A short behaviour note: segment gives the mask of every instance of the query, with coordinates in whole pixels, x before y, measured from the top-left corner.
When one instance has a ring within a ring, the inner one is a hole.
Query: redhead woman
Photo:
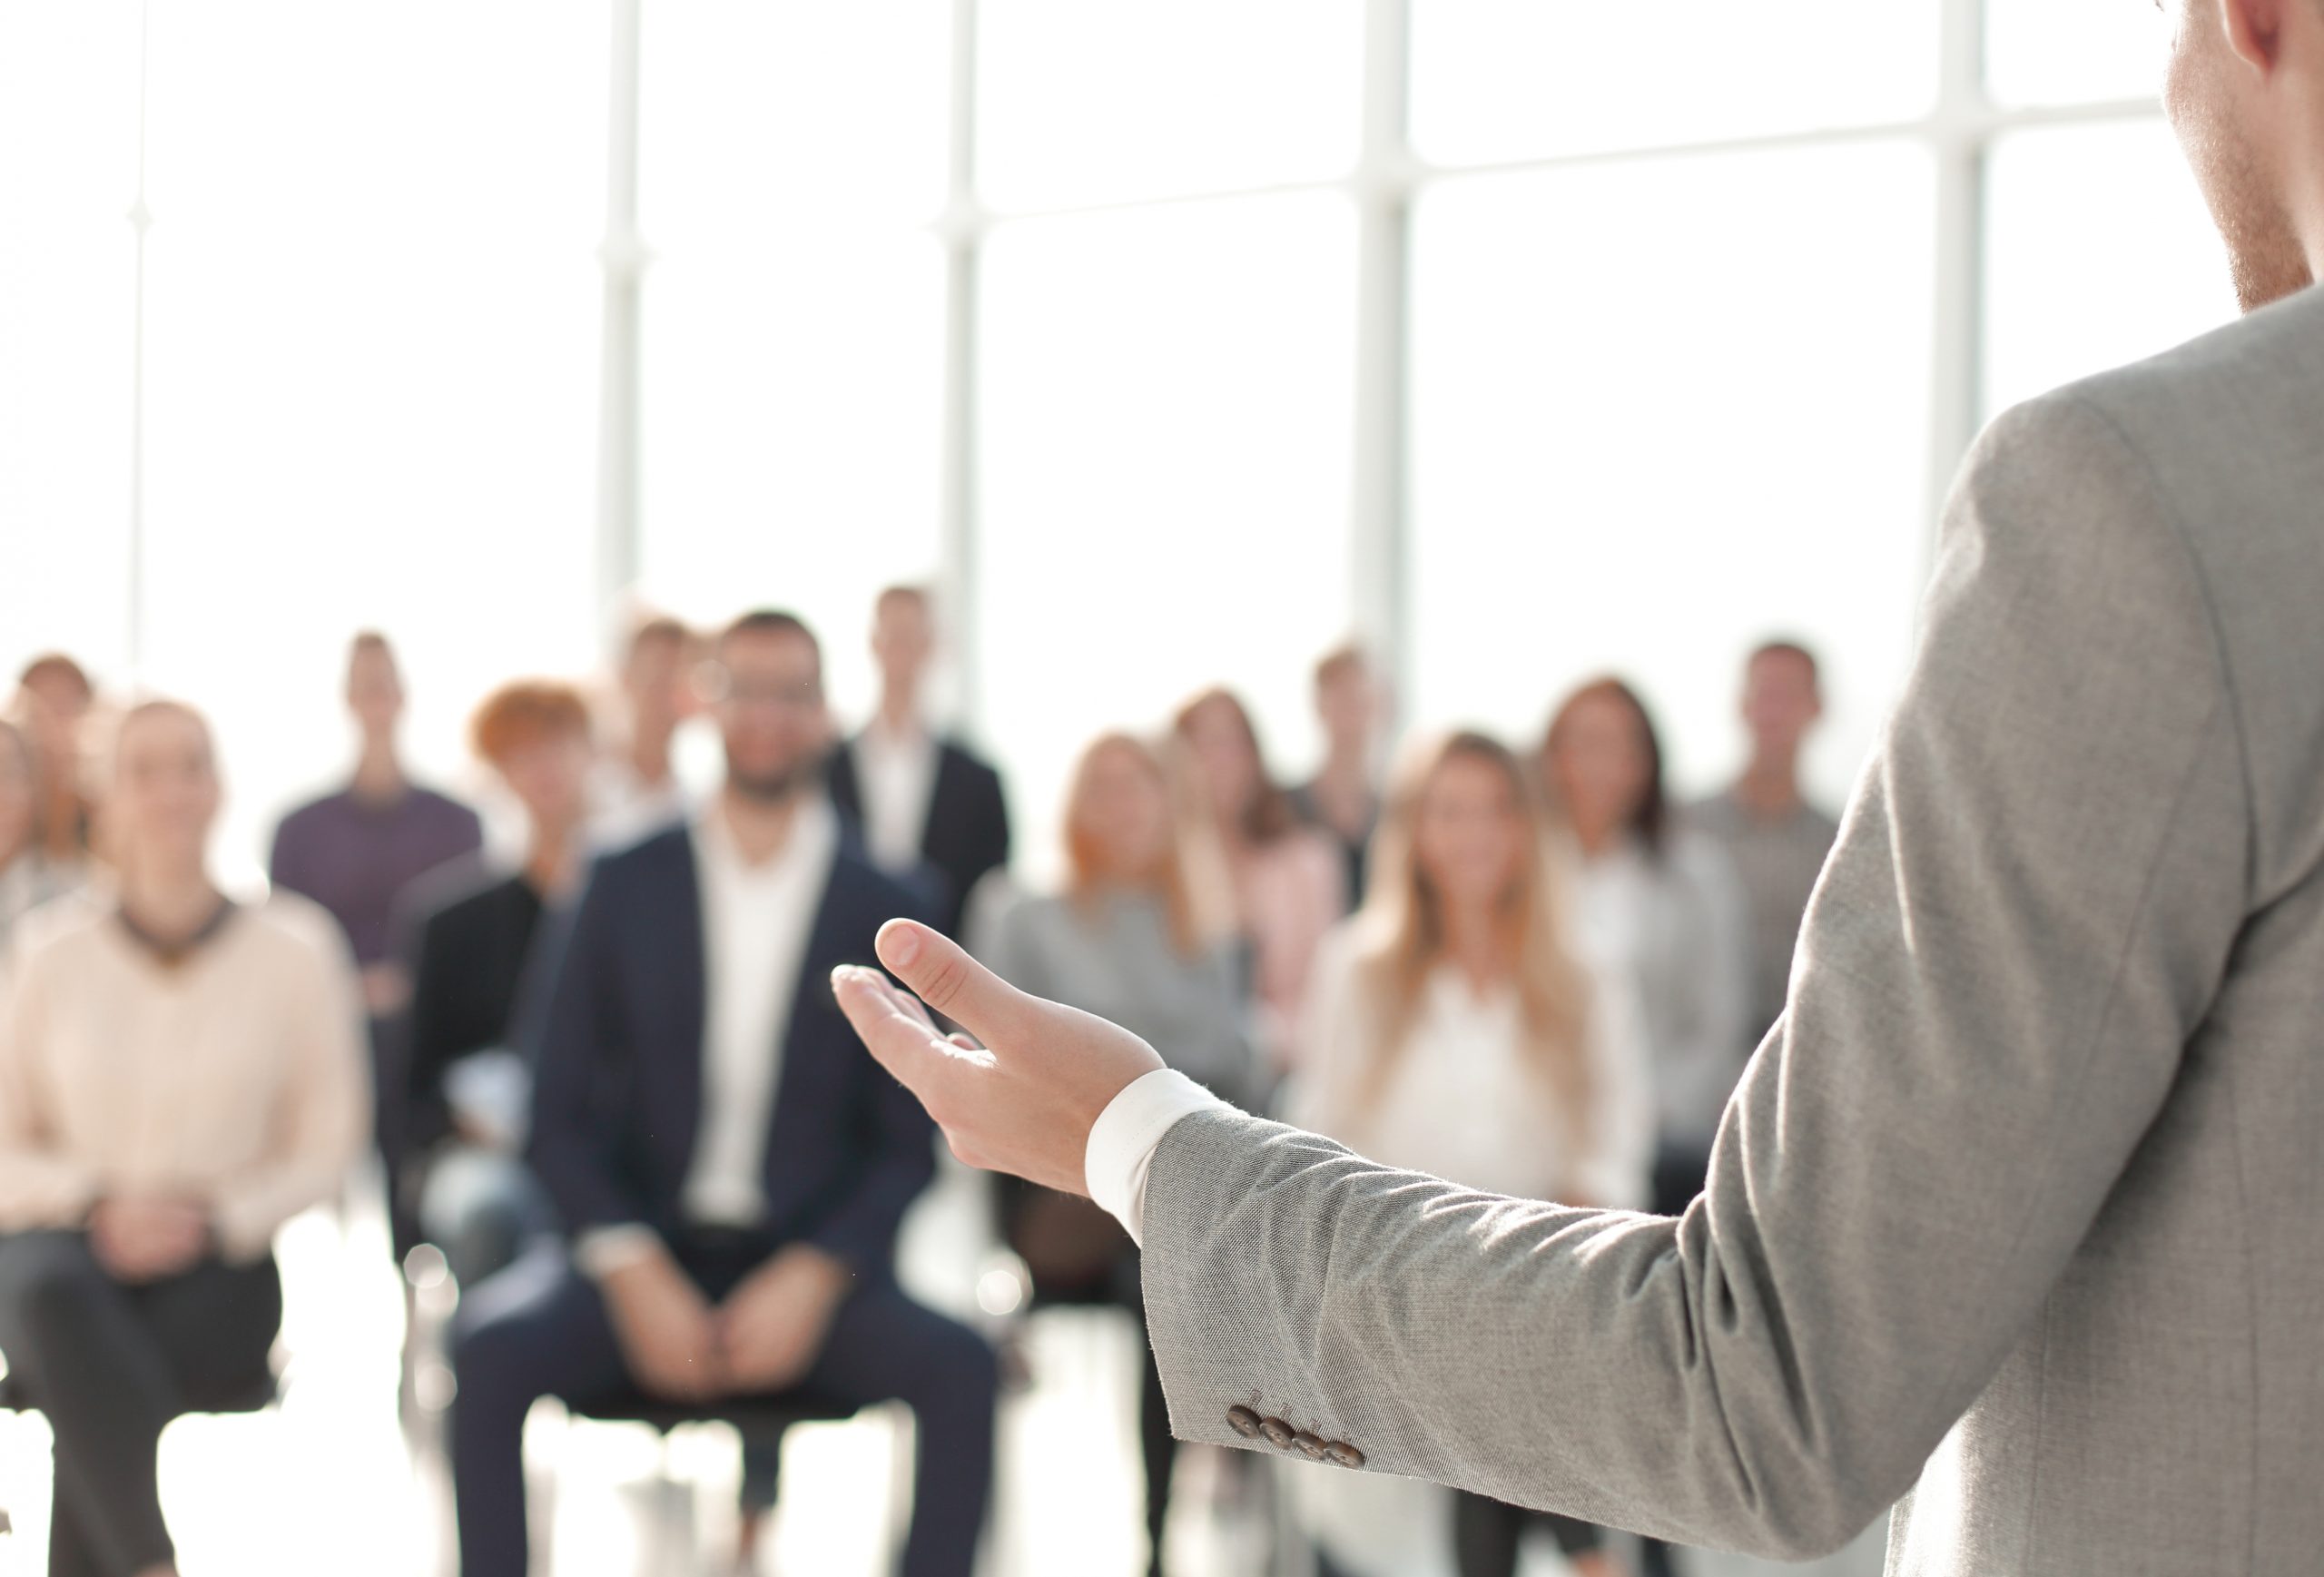
[[[1066,813],[1067,882],[1057,895],[1023,900],[1000,915],[978,953],[994,971],[1019,987],[1128,1025],[1168,1053],[1173,1065],[1228,1099],[1251,1099],[1254,1069],[1228,913],[1197,878],[1204,833],[1158,752],[1130,734],[1101,736],[1084,752],[1071,779]],[[1013,1184],[1004,1195],[1013,1218],[1009,1235],[1025,1252],[1044,1220],[1053,1247],[1084,1241],[1103,1253],[1086,1258],[1093,1276],[1084,1294],[1124,1302],[1143,1321],[1135,1247],[1110,1219],[1086,1201]],[[1161,1535],[1176,1452],[1158,1376],[1147,1351],[1140,1414],[1153,1572],[1161,1572]],[[1044,1280],[1036,1263],[1037,1294],[1052,1295]]]

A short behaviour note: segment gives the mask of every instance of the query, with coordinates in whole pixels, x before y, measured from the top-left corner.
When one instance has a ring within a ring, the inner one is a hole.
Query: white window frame
[[[1939,93],[1928,113],[1914,119],[1770,135],[1690,142],[1476,165],[1436,166],[1415,152],[1409,138],[1410,0],[1364,0],[1365,39],[1361,137],[1356,165],[1340,178],[1278,189],[1342,192],[1360,213],[1356,379],[1346,564],[1356,636],[1374,648],[1403,693],[1411,694],[1408,427],[1409,216],[1415,198],[1432,181],[1489,171],[1542,170],[1737,150],[1803,149],[1876,140],[1915,140],[1933,153],[1938,170],[1927,505],[1924,552],[1955,469],[1981,425],[1984,214],[1988,160],[1998,139],[2025,128],[2158,119],[2161,106],[2152,97],[2048,107],[1999,105],[1986,94],[1983,0],[1943,0]],[[612,0],[606,221],[599,252],[603,294],[596,537],[596,627],[609,630],[641,567],[639,308],[652,248],[638,226],[639,54],[645,0]],[[981,201],[975,177],[977,0],[953,0],[948,204],[934,226],[946,252],[947,286],[940,475],[941,589],[953,615],[963,721],[973,729],[982,705],[974,656],[978,606],[977,431],[978,277],[983,244],[995,225],[1023,215],[997,213]],[[127,612],[132,684],[142,676],[145,643],[144,439],[147,422],[143,327],[148,213],[144,186],[144,41],[150,28],[140,23],[139,189],[126,214],[135,247],[135,361],[132,379]],[[1184,202],[1223,193],[1198,193],[1155,201]]]

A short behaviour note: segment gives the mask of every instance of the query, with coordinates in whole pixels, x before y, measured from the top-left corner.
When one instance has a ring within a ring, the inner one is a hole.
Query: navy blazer
[[[954,739],[941,737],[921,845],[922,859],[942,882],[942,900],[935,923],[948,934],[957,937],[973,889],[986,874],[1007,864],[1010,851],[1010,832],[1003,786],[997,772]],[[833,751],[826,771],[832,800],[844,818],[860,828],[862,815],[861,789],[851,740]]]
[[[572,1233],[617,1224],[645,1224],[670,1239],[686,1228],[681,1195],[694,1157],[702,1109],[706,979],[703,914],[690,827],[678,826],[598,861],[554,949],[542,1010],[532,1017],[536,1071],[529,1158]],[[902,1213],[933,1175],[932,1126],[916,1100],[865,1052],[839,1010],[829,976],[841,962],[874,964],[873,938],[883,922],[899,915],[928,919],[926,902],[879,872],[843,839],[810,935],[789,1020],[764,1155],[765,1230],[772,1241],[810,1241],[868,1274],[885,1271]]]

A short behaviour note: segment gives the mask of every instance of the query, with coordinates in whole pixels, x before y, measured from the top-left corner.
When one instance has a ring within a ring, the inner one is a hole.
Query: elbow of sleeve
[[[1825,1560],[1845,1548],[1886,1508],[1886,1504],[1858,1515],[1855,1510],[1829,1501],[1775,1508],[1757,1531],[1757,1536],[1740,1547],[1738,1552],[1775,1562],[1797,1563]]]
[[[1803,1562],[1825,1559],[1844,1549],[1889,1510],[1909,1483],[1889,1484],[1887,1474],[1870,1473],[1828,1454],[1800,1454],[1786,1464],[1778,1475],[1770,1475],[1758,1500],[1756,1513],[1735,1543],[1737,1552],[1778,1562]]]

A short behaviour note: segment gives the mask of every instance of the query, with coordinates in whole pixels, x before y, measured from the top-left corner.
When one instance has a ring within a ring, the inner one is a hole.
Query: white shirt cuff
[[[1153,1154],[1166,1132],[1184,1117],[1227,1105],[1185,1074],[1164,1068],[1143,1075],[1120,1090],[1092,1125],[1085,1154],[1085,1183],[1090,1198],[1119,1221],[1134,1241],[1142,1247],[1145,1193]]]
[[[651,1228],[641,1224],[623,1224],[587,1229],[576,1236],[573,1245],[573,1259],[591,1280],[601,1282],[615,1273],[662,1250],[659,1236]]]

